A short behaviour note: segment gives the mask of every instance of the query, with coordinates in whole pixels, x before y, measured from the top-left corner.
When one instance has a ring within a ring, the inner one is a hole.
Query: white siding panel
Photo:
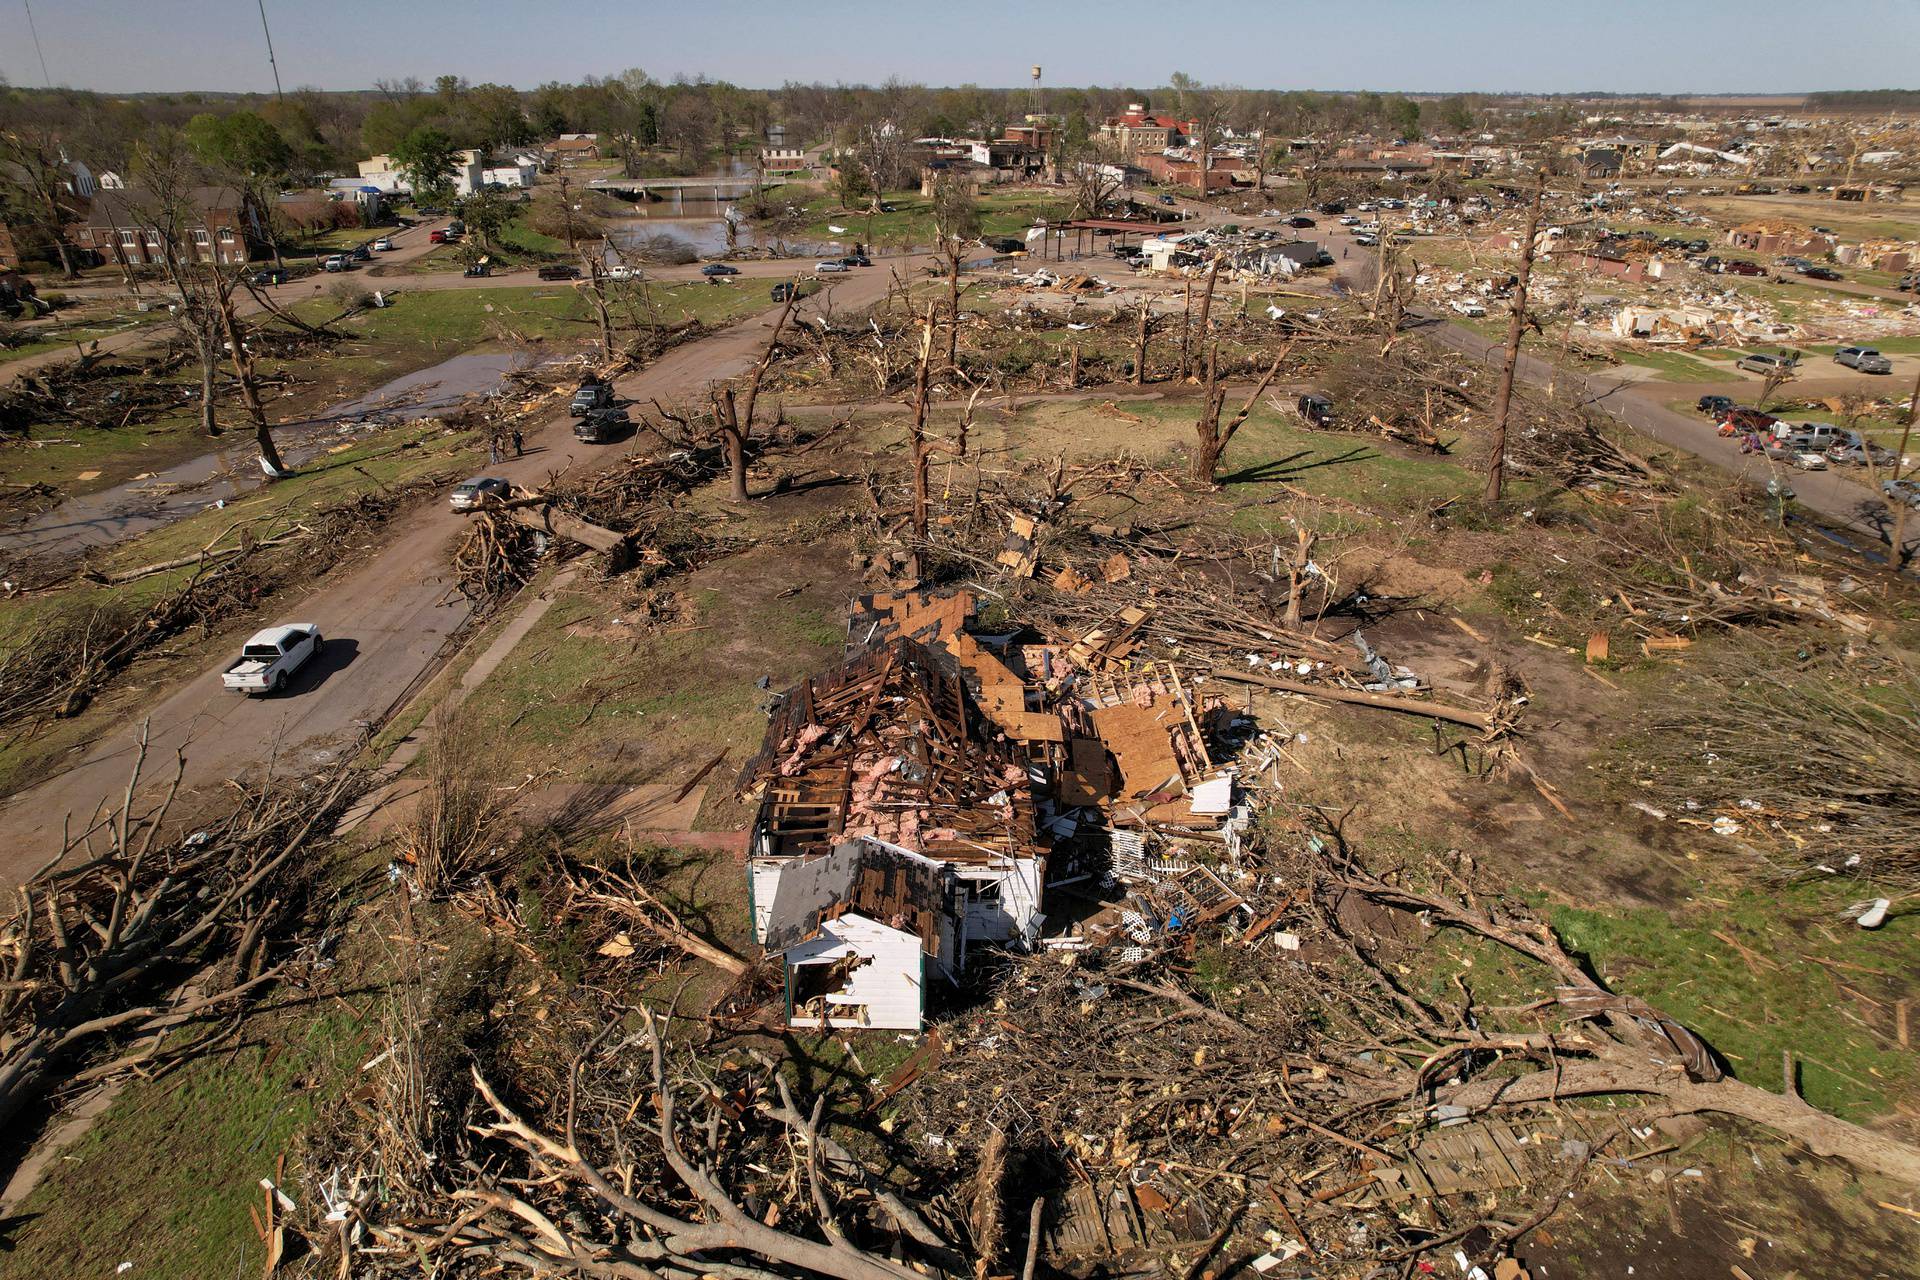
[[[771,911],[780,877],[781,864],[778,860],[754,861],[749,869],[753,936],[755,941],[764,944]]]
[[[836,1027],[908,1030],[920,1030],[923,1010],[922,953],[919,938],[852,913],[824,925],[820,936],[787,951],[785,958],[789,969],[804,962],[834,960],[853,952],[870,959],[852,972],[847,989],[831,999],[833,1003],[861,1007],[865,1012],[844,1018],[829,1016],[827,1022]],[[818,1027],[818,1018],[795,1017],[790,1024],[796,1027]]]

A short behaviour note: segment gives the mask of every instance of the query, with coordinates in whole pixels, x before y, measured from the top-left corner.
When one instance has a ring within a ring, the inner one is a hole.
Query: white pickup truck
[[[225,688],[251,694],[281,693],[293,675],[321,651],[324,641],[317,627],[310,623],[292,623],[261,630],[245,642],[241,656],[224,671],[222,678]]]

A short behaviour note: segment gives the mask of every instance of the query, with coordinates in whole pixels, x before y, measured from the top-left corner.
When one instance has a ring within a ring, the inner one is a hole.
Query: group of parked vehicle
[[[1893,451],[1875,443],[1859,430],[1815,421],[1789,422],[1756,408],[1741,406],[1725,395],[1703,395],[1697,402],[1696,408],[1716,421],[1719,436],[1738,441],[1742,453],[1757,453],[1800,470],[1821,471],[1837,465],[1897,469],[1902,459]],[[1905,494],[1913,505],[1920,506],[1920,490],[1906,480],[1890,479],[1881,485],[1883,492]]]

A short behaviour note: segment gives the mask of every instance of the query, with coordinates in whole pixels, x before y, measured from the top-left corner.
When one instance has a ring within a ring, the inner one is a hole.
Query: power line
[[[264,0],[258,0],[259,10],[265,35],[269,61],[275,84],[277,99],[283,99],[283,94],[279,77],[264,5]]]
[[[43,75],[43,79],[46,88],[51,89],[52,84],[32,13],[29,0],[22,0],[23,6],[25,10],[30,33]]]

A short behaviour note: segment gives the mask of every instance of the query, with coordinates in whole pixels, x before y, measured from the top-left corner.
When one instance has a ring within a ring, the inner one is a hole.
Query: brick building
[[[205,187],[194,189],[189,198],[191,210],[178,249],[187,261],[238,264],[247,262],[266,247],[258,212],[244,194],[233,187]],[[150,211],[155,201],[141,192],[104,190],[97,193],[87,218],[75,229],[74,242],[101,255],[104,260],[133,265],[159,264],[164,258],[164,235]]]

